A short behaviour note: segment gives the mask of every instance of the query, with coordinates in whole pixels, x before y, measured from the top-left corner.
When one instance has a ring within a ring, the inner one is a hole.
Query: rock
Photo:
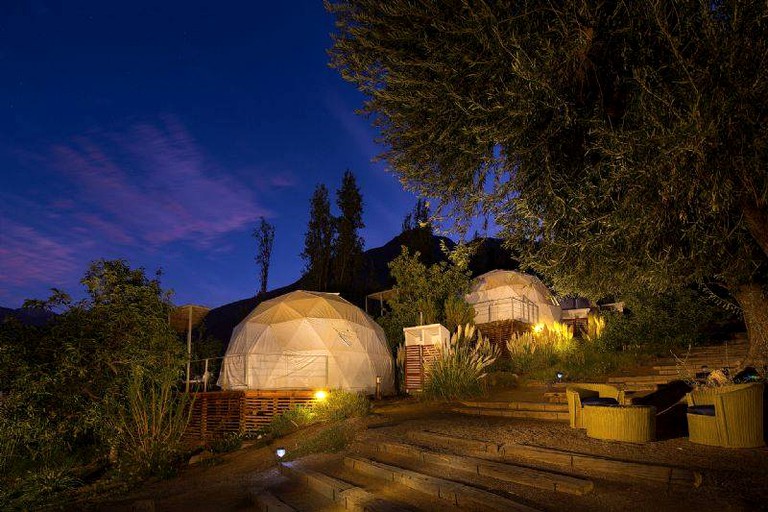
[[[194,465],[204,461],[213,457],[213,453],[209,451],[204,451],[195,455],[190,458],[188,464],[190,465]]]

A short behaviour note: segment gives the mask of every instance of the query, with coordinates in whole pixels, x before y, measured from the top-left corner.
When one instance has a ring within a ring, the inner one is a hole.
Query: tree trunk
[[[734,295],[743,311],[750,346],[747,361],[741,366],[750,365],[758,367],[768,364],[768,300],[761,285],[755,283],[738,287]]]
[[[761,208],[748,202],[744,202],[743,207],[744,216],[748,230],[754,239],[762,249],[768,257],[768,213],[765,208]]]

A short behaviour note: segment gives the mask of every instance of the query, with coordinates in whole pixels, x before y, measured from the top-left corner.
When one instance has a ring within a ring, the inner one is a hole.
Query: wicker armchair
[[[754,383],[697,389],[687,395],[689,408],[687,416],[689,432],[689,440],[694,443],[732,448],[748,448],[764,446],[763,431],[763,393],[764,385],[760,383]]]
[[[583,417],[583,409],[585,400],[596,398],[615,400],[617,404],[624,405],[624,391],[607,384],[579,384],[566,387],[566,394],[568,405],[570,424],[571,428],[585,428]]]

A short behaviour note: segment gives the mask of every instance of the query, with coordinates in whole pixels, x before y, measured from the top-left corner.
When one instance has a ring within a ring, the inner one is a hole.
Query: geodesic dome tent
[[[376,376],[381,377],[381,392],[386,394],[394,392],[394,364],[383,330],[364,312],[336,294],[299,290],[262,302],[234,329],[223,363],[218,383],[224,389],[260,389],[264,390],[329,388],[375,393]]]
[[[533,324],[542,323],[550,325],[561,320],[562,312],[558,302],[548,288],[535,276],[515,271],[501,270],[494,270],[476,277],[472,282],[470,292],[464,298],[474,306],[476,314],[475,323],[479,324],[494,321],[511,319]]]

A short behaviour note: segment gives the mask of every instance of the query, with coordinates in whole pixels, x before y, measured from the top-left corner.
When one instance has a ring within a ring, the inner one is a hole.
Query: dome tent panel
[[[299,389],[330,387],[374,393],[377,375],[381,377],[383,393],[394,392],[394,364],[382,328],[358,308],[337,295],[328,293],[296,291],[259,304],[234,330],[223,364],[219,384],[223,389]],[[229,361],[241,360],[245,354],[245,363],[230,365]],[[321,374],[327,384],[323,386],[318,385]],[[259,369],[250,372],[249,365]]]
[[[472,282],[470,291],[465,297],[467,301],[475,307],[477,324],[500,320],[513,319],[531,323],[543,323],[549,325],[560,321],[562,314],[559,304],[547,287],[535,276],[515,271],[494,270],[475,278]]]

